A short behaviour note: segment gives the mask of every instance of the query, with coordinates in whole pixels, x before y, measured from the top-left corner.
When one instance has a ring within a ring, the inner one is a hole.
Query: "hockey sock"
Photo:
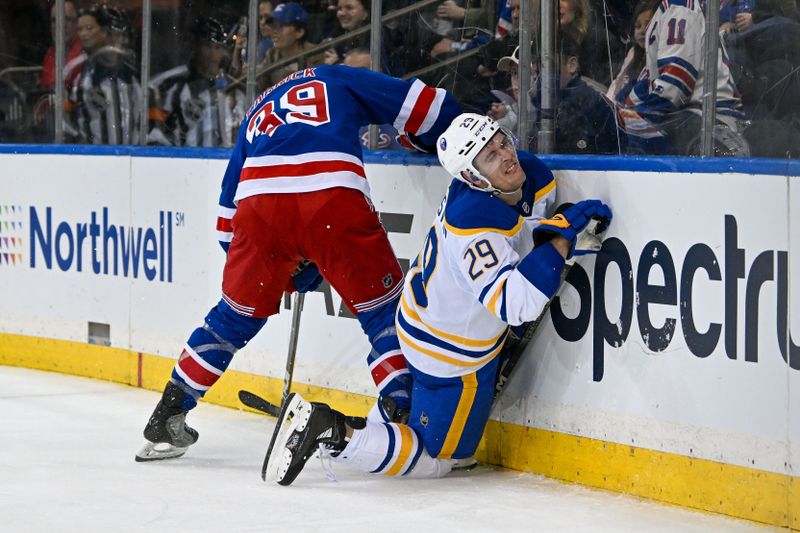
[[[410,393],[413,383],[404,357],[402,353],[394,324],[394,315],[396,308],[397,300],[392,301],[374,310],[357,314],[364,332],[368,335],[373,350],[367,355],[367,360],[371,374],[381,397],[392,397],[395,401],[398,408],[406,409],[410,408]]]
[[[368,420],[363,429],[356,429],[346,447],[332,460],[338,463],[349,464],[365,472],[390,476],[405,476],[417,478],[436,478],[444,476],[451,470],[452,461],[432,458],[425,450],[420,438],[412,428],[403,424],[385,423],[376,423]]]
[[[187,342],[172,373],[171,381],[179,386],[187,393],[184,397],[181,408],[187,410],[192,409],[209,388],[214,385],[230,364],[234,354],[255,336],[268,320],[247,317],[234,312],[227,303],[222,300],[206,315],[204,325],[194,330]]]

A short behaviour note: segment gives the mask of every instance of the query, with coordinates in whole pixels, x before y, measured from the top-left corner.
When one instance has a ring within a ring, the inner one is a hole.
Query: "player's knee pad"
[[[203,326],[196,329],[190,336],[172,373],[172,381],[180,386],[187,393],[182,404],[183,409],[192,409],[197,401],[215,383],[228,367],[236,351],[245,345],[266,324],[266,319],[257,319],[240,315],[232,310],[223,300],[218,305],[211,309],[207,315]]]

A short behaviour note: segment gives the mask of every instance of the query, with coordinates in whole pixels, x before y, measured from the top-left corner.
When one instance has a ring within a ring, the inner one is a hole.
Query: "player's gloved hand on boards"
[[[320,273],[316,265],[312,262],[308,261],[304,261],[292,275],[292,280],[297,291],[297,292],[302,293],[311,292],[317,289],[324,279]]]
[[[415,151],[423,153],[435,154],[436,152],[435,146],[429,146],[422,142],[420,138],[415,135],[408,133],[401,133],[394,139],[405,148],[411,151]]]
[[[541,220],[533,232],[535,246],[547,242],[555,235],[559,235],[571,242],[571,249],[566,259],[570,259],[574,255],[580,255],[599,252],[599,239],[592,239],[606,230],[612,218],[611,210],[599,200],[584,200],[573,205],[566,204],[559,207],[557,214],[550,218]],[[591,230],[593,235],[583,234],[586,230]],[[597,223],[592,223],[593,218]]]

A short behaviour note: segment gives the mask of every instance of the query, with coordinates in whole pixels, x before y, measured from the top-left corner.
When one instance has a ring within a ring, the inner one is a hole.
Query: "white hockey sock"
[[[340,463],[350,464],[363,471],[391,476],[405,475],[416,478],[435,478],[445,476],[452,469],[452,461],[435,459],[428,455],[415,432],[408,425],[389,423],[377,423],[368,420],[364,429],[354,430],[352,438],[345,448],[333,461]]]

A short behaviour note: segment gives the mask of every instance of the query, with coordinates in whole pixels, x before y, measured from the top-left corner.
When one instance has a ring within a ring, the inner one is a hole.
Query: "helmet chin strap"
[[[517,193],[522,189],[523,185],[512,191],[508,192],[504,191],[493,186],[489,180],[480,173],[474,174],[473,172],[472,176],[476,177],[486,185],[486,188],[473,187],[479,190],[490,193],[492,196],[507,195],[513,195]]]

